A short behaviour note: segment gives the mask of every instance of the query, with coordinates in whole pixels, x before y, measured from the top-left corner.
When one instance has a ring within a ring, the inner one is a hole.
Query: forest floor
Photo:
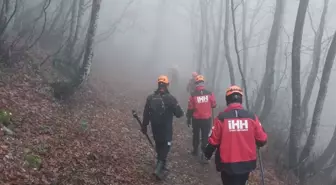
[[[144,185],[164,184],[185,185],[220,185],[220,175],[216,172],[213,161],[206,165],[202,165],[193,157],[188,154],[191,141],[191,130],[184,124],[177,120],[175,124],[173,146],[169,158],[169,166],[170,172],[165,182],[156,182],[152,177],[155,156],[154,152],[149,146],[145,138],[141,133],[137,124],[131,114],[131,108],[138,108],[139,112],[146,95],[142,93],[141,89],[131,89],[137,96],[129,97],[122,87],[122,83],[104,82],[98,78],[92,77],[89,83],[75,94],[71,99],[65,102],[60,102],[53,99],[49,86],[28,65],[19,69],[2,69],[0,76],[0,109],[5,109],[13,112],[13,124],[11,128],[15,135],[9,135],[2,129],[0,133],[0,185],[7,185],[129,185],[133,184]],[[273,172],[266,166],[266,184],[271,185],[283,184],[275,176]],[[259,184],[259,169],[251,175],[250,185]]]

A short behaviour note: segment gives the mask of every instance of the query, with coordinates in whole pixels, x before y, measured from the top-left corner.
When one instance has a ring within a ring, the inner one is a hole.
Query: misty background
[[[15,61],[20,59],[13,57],[34,53],[40,62],[32,64],[33,68],[42,73],[48,84],[52,87],[55,98],[64,99],[71,97],[78,89],[94,78],[101,78],[112,85],[117,93],[139,98],[138,107],[142,107],[146,96],[156,88],[156,80],[159,75],[166,74],[172,80],[170,90],[183,107],[187,107],[188,93],[185,89],[193,71],[204,74],[207,88],[214,92],[219,106],[215,112],[223,110],[225,106],[225,89],[231,85],[236,84],[241,86],[245,93],[244,105],[259,116],[269,135],[270,141],[265,152],[267,160],[276,166],[281,177],[302,184],[335,184],[336,154],[336,127],[334,109],[336,89],[336,80],[334,63],[336,52],[336,31],[335,14],[336,1],[332,0],[147,0],[21,0],[12,1],[3,0],[1,14],[0,45],[2,61]]]
[[[115,33],[107,37],[107,39],[99,43],[95,49],[95,56],[100,59],[96,63],[104,61],[110,68],[103,67],[107,70],[118,70],[121,66],[125,75],[131,79],[142,77],[151,74],[152,79],[144,79],[141,83],[155,86],[155,77],[161,74],[168,74],[170,68],[177,64],[179,67],[179,72],[185,83],[190,76],[191,72],[195,71],[194,43],[198,39],[194,36],[199,31],[193,27],[191,21],[200,22],[200,13],[196,11],[199,5],[198,1],[178,0],[165,1],[164,11],[158,11],[162,2],[154,0],[142,1],[136,0],[131,4],[126,1],[110,0],[112,1],[103,1],[100,16],[97,40],[99,40],[101,34],[109,32],[119,20],[120,17],[123,17],[117,26]],[[253,70],[253,78],[258,81],[262,78],[264,69],[268,37],[273,20],[275,1],[262,1],[262,6],[255,19],[255,25],[252,37],[248,47],[249,53],[248,64],[249,70]],[[312,61],[312,50],[314,39],[314,33],[313,29],[317,29],[323,8],[323,1],[317,0],[311,0],[309,4],[309,10],[312,20],[307,16],[304,28],[304,33],[302,43],[301,63],[302,67],[302,81],[306,80]],[[323,149],[330,139],[333,131],[334,124],[331,120],[335,117],[333,109],[336,102],[335,94],[336,90],[332,84],[336,84],[335,67],[334,67],[330,82],[331,86],[329,88],[321,120],[321,127],[319,131],[317,143],[315,147],[317,151]],[[285,56],[290,57],[291,47],[296,14],[299,1],[291,2],[287,1],[285,6],[284,17],[281,34],[282,39],[280,41],[288,50],[281,53],[283,61],[279,62],[280,68],[275,69],[283,72],[286,61]],[[323,40],[325,43],[323,47],[322,62],[325,60],[328,43],[333,32],[336,28],[336,24],[332,20],[336,17],[336,13],[332,11],[336,6],[336,1],[329,1],[329,11],[327,14]],[[227,66],[224,56],[223,46],[225,45],[221,44],[219,61],[225,64],[223,68],[224,74],[219,79],[221,86],[219,87],[223,92],[230,84]],[[158,49],[159,60],[153,62],[161,64],[154,69],[150,65],[146,66],[146,62],[151,60],[153,44],[156,34],[160,35],[161,46]],[[233,59],[237,79],[239,76],[233,46],[232,26],[231,25],[230,36],[231,55]],[[250,23],[250,18],[259,1],[248,2],[248,14],[247,23]],[[288,79],[290,79],[290,58],[288,58],[285,79],[282,86],[284,88],[288,87]],[[213,10],[213,16],[218,22],[218,11],[219,1],[214,1]],[[237,7],[237,27],[241,30],[241,7]],[[158,31],[156,26],[158,17],[163,21],[159,23],[161,27]],[[218,97],[220,104],[225,105],[224,97]],[[290,94],[286,95],[285,101],[290,103]],[[137,70],[145,65],[148,71]],[[314,88],[313,97],[316,97],[318,88]],[[250,82],[249,87],[253,88],[254,84]],[[310,106],[314,106],[315,102],[311,101]],[[191,12],[195,9],[196,13]]]

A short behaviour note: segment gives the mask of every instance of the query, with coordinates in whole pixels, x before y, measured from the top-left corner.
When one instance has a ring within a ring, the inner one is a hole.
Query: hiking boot
[[[203,164],[208,164],[209,162],[205,157],[203,153],[202,153],[200,157],[200,162]]]
[[[154,172],[153,174],[158,178],[156,179],[162,180],[163,176],[163,171],[165,167],[165,165],[163,161],[158,161]]]

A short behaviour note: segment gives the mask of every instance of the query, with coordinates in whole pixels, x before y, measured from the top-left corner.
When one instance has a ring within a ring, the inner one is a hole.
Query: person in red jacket
[[[216,149],[215,162],[217,171],[221,172],[221,177],[224,185],[244,185],[248,180],[250,172],[256,168],[257,153],[256,146],[261,147],[265,145],[267,141],[267,136],[257,116],[254,114],[244,109],[242,105],[243,94],[242,89],[238,86],[231,86],[226,93],[226,100],[228,107],[215,118],[213,127],[208,140],[208,143],[204,151],[205,158],[209,160]]]
[[[197,72],[193,72],[192,74],[192,78],[190,79],[188,84],[187,87],[187,91],[190,95],[195,89],[195,80],[198,75],[198,73]]]
[[[193,141],[192,139],[193,145],[193,151],[190,153],[194,156],[197,156],[199,151],[198,150],[200,138],[200,131],[201,133],[201,147],[202,151],[203,151],[208,141],[208,135],[211,129],[212,121],[212,109],[216,107],[216,102],[214,94],[210,91],[206,90],[204,86],[204,78],[202,75],[198,75],[195,79],[195,86],[196,84],[195,90],[191,95],[188,102],[187,121],[189,127],[192,123]],[[200,157],[204,157],[203,155]]]

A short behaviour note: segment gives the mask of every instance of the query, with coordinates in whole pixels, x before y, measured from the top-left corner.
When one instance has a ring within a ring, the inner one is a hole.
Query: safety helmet
[[[195,78],[199,75],[198,74],[197,72],[192,72],[192,77]]]
[[[164,75],[162,75],[158,77],[158,83],[160,83],[167,84],[168,86],[169,82],[168,77]]]
[[[195,79],[196,84],[197,83],[200,82],[204,82],[204,76],[202,75],[197,75]]]
[[[237,93],[241,95],[242,96],[243,96],[243,92],[241,88],[239,86],[235,85],[234,85],[230,87],[226,90],[226,96],[229,96],[233,94],[233,93]]]

